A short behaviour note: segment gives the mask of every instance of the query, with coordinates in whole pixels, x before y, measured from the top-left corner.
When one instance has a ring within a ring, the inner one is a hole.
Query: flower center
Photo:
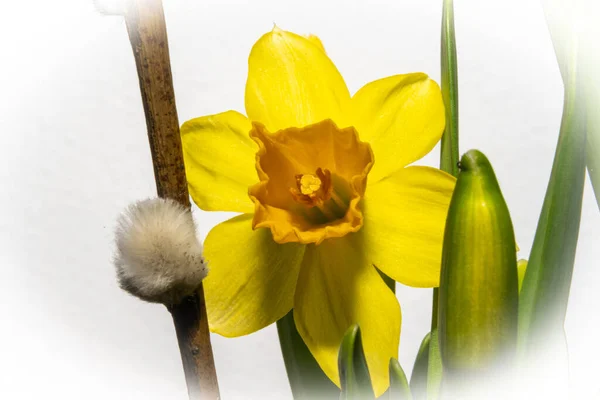
[[[331,197],[331,172],[327,169],[318,168],[315,172],[315,174],[303,174],[295,175],[295,179],[296,187],[288,188],[296,202],[312,207],[323,203]]]
[[[344,217],[349,205],[349,192],[348,183],[332,174],[328,169],[317,168],[314,174],[300,174],[295,176],[296,186],[289,189],[292,196],[295,201],[301,205],[296,210],[314,224],[323,224],[337,220]]]
[[[269,228],[276,243],[294,242],[319,244],[328,238],[341,237],[351,232],[356,232],[362,227],[363,217],[360,205],[366,187],[367,175],[373,164],[373,155],[369,145],[359,140],[356,130],[352,127],[340,129],[329,119],[301,128],[289,128],[273,133],[268,132],[262,124],[254,123],[249,136],[259,145],[256,167],[260,182],[249,188],[249,195],[255,204],[255,211],[252,225],[254,229]]]

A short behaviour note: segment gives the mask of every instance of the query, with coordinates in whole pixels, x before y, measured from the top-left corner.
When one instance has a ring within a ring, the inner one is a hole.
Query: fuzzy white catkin
[[[173,200],[157,198],[141,201],[131,205],[119,218],[116,233],[116,242],[117,250],[114,260],[120,287],[135,296],[147,301],[171,305],[176,304],[196,290],[208,271],[202,255],[202,247],[196,236],[196,228],[190,211]]]

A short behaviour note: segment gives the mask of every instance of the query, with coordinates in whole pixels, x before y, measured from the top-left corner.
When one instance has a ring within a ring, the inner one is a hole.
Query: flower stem
[[[431,327],[431,331],[435,330],[437,328],[438,318],[439,296],[439,288],[435,288],[433,289],[432,310]]]
[[[129,0],[124,10],[124,16],[135,59],[144,109],[158,195],[164,198],[171,198],[189,208],[190,204],[184,165],[170,63],[166,28],[161,0]],[[190,400],[219,399],[219,391],[209,332],[202,286],[201,285],[196,294],[185,299],[181,304],[169,307],[176,329],[188,390]]]

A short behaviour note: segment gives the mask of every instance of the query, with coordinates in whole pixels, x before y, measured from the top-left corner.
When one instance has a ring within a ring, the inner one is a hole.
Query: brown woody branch
[[[183,157],[170,63],[166,28],[161,0],[129,0],[124,13],[126,24],[136,63],[145,115],[158,195],[161,197],[174,199],[186,207],[190,207]],[[167,307],[172,315],[177,334],[190,400],[211,400],[219,398],[219,391],[208,326],[203,290],[201,285],[196,294],[187,298],[181,304]]]

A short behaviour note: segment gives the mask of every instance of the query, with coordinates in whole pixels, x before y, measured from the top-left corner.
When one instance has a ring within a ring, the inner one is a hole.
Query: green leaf
[[[397,359],[391,358],[389,366],[390,379],[389,398],[391,400],[412,400],[412,396],[410,388],[405,374],[402,368]]]
[[[438,330],[436,329],[431,332],[431,338],[429,346],[427,381],[427,400],[436,400],[439,398],[439,394],[442,381],[442,374],[443,374],[439,343]]]
[[[459,146],[459,113],[457,59],[454,18],[453,0],[444,0],[442,12],[441,43],[441,89],[445,110],[446,126],[441,140],[440,163],[440,169],[456,177],[458,176]],[[439,307],[439,288],[433,288],[431,331],[437,330]]]
[[[338,362],[342,392],[341,399],[346,400],[354,400],[373,399],[375,398],[372,386],[365,356],[363,351],[361,335],[359,326],[355,324],[348,329],[344,335],[339,351]]]
[[[412,371],[410,383],[411,392],[416,400],[425,400],[427,397],[427,387],[428,365],[429,352],[431,333],[427,333],[421,343]]]
[[[600,64],[600,55],[597,49],[598,37],[600,37],[600,25],[596,23],[600,18],[600,7],[596,2],[594,11],[584,20],[588,23],[586,32],[581,34],[583,42],[583,47],[580,52],[584,57],[581,63],[582,74],[582,85],[585,91],[583,94],[585,96],[587,124],[587,135],[586,154],[587,168],[594,191],[598,206],[600,209],[600,111],[600,75],[597,68]]]
[[[441,140],[441,149],[440,168],[456,177],[458,174],[458,160],[459,156],[458,137],[459,120],[458,115],[458,85],[456,45],[454,25],[453,0],[444,0],[443,7],[441,42],[441,88],[446,114],[446,125],[444,133]]]
[[[535,353],[539,346],[544,344],[543,338],[559,336],[559,332],[563,329],[573,270],[579,231],[585,175],[586,137],[586,120],[584,88],[580,78],[577,34],[573,34],[570,40],[569,53],[570,58],[567,64],[563,113],[559,137],[551,174],[538,224],[521,291],[519,309],[519,347],[521,355]]]
[[[585,108],[587,113],[587,142],[586,157],[587,167],[598,205],[600,208],[600,114],[597,110],[600,106],[600,76],[597,71],[600,64],[600,54],[597,50],[598,37],[600,37],[600,26],[597,22],[600,17],[600,7],[596,1],[578,0],[543,0],[544,11],[554,47],[557,60],[565,86],[569,85],[573,72],[571,68],[577,68],[578,80],[583,91],[585,105],[580,105],[580,112]]]
[[[321,369],[307,347],[296,329],[292,311],[277,322],[277,328],[281,347],[285,365],[294,400],[324,399],[332,399],[338,400],[340,396],[340,392],[336,385],[330,381]]]
[[[587,148],[586,155],[588,172],[592,183],[598,206],[600,209],[600,113],[596,111],[600,108],[600,86],[595,92],[590,90],[587,99],[587,115],[588,119],[587,124]]]
[[[461,169],[450,203],[444,237],[439,305],[439,342],[445,377],[451,382],[456,374],[465,377],[473,376],[476,370],[488,369],[515,353],[517,336],[518,284],[515,238],[510,214],[491,165],[485,155],[476,150],[470,150],[461,158]]]
[[[396,283],[395,281],[380,270],[375,266],[377,271],[386,284],[390,289],[391,291],[395,293],[395,289]]]

